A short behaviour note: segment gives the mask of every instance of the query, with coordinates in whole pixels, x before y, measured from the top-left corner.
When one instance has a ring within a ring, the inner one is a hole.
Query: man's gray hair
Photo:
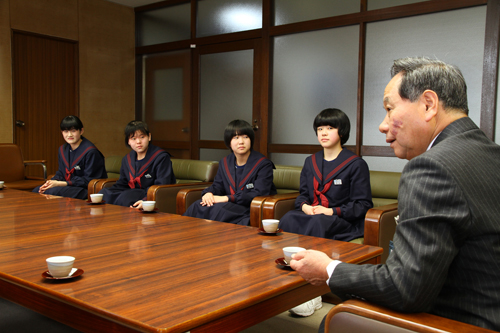
[[[399,73],[403,74],[399,92],[400,96],[405,99],[415,102],[422,94],[426,90],[431,90],[436,93],[445,110],[455,109],[468,115],[467,88],[464,77],[458,67],[448,64],[436,59],[431,59],[424,57],[408,57],[395,60],[391,70],[391,76],[393,77]]]

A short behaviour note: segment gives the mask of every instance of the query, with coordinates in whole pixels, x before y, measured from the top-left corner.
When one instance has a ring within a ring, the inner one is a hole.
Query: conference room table
[[[0,190],[0,296],[85,332],[237,332],[263,321],[306,301],[329,292],[328,286],[312,286],[291,269],[277,264],[275,260],[283,257],[282,247],[296,246],[323,251],[332,257],[350,263],[362,263],[381,254],[382,248],[281,232],[275,235],[262,234],[255,228],[157,212],[147,213],[131,208],[105,204],[91,204],[86,201],[8,189]],[[47,271],[46,257],[67,255],[76,257],[74,266],[84,273],[71,279],[49,279],[41,275]]]

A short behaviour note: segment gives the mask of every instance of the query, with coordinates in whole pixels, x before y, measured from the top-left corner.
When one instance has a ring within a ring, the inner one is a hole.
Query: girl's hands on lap
[[[314,207],[310,205],[306,204],[305,204],[303,205],[302,206],[302,210],[305,214],[310,215],[312,215],[316,214],[314,212]]]
[[[228,197],[226,196],[214,196],[212,193],[208,192],[202,197],[202,201],[199,203],[203,206],[212,206],[216,203],[228,202]]]
[[[202,200],[200,204],[203,206],[212,206],[215,202],[214,196],[211,192],[207,192],[202,198],[201,200]]]
[[[312,207],[314,212],[314,215],[321,214],[332,216],[333,214],[333,209],[331,208],[327,208],[323,206],[319,205],[318,206]]]
[[[39,193],[43,194],[46,190],[54,187],[65,186],[67,185],[67,182],[63,181],[51,180],[47,180],[39,189]]]

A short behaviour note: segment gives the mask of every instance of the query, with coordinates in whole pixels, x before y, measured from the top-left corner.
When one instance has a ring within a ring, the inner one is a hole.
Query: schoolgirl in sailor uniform
[[[346,114],[338,109],[325,109],[315,118],[313,127],[323,150],[306,158],[301,174],[300,183],[300,193],[295,202],[296,210],[290,211],[281,218],[279,227],[288,232],[346,241],[361,237],[364,233],[364,219],[367,211],[373,206],[372,202],[369,170],[365,161],[350,151],[341,146],[349,139],[350,123]]]
[[[87,200],[87,189],[89,181],[93,179],[103,178],[107,178],[107,174],[105,168],[104,157],[91,141],[82,136],[84,132],[83,124],[79,118],[75,116],[66,116],[61,122],[60,126],[63,138],[67,142],[60,146],[58,154],[58,170],[52,178],[42,185],[34,189],[33,192],[80,199]]]
[[[276,189],[273,183],[273,174],[274,164],[262,154],[253,150],[254,134],[253,129],[249,123],[243,120],[233,120],[227,126],[224,133],[224,143],[233,152],[220,160],[218,171],[212,185],[202,192],[202,199],[194,202],[183,215],[242,225],[250,225],[250,204],[253,198],[257,196],[276,194]]]
[[[169,153],[158,147],[150,144],[151,136],[147,124],[141,121],[132,121],[125,127],[125,143],[133,150],[122,159],[120,171],[120,176],[117,182],[111,188],[105,188],[98,193],[103,193],[103,199],[106,203],[141,209],[142,207],[142,202],[146,200],[148,188],[153,185],[175,184],[176,180],[173,171]]]

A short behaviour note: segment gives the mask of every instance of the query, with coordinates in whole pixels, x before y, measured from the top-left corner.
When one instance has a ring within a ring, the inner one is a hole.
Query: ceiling
[[[123,5],[130,7],[137,7],[154,3],[162,1],[163,0],[107,0],[109,1]]]

